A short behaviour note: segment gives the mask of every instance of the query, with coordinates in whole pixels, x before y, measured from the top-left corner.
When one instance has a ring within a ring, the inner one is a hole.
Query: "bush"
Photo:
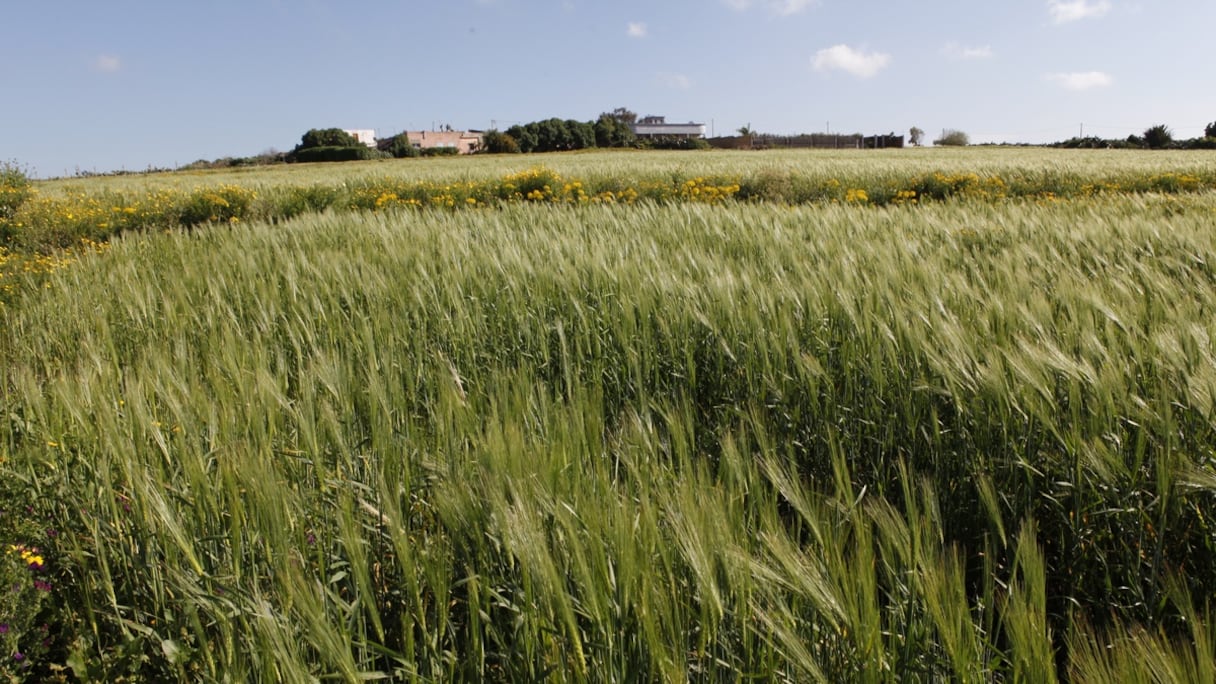
[[[0,219],[11,218],[32,192],[31,185],[27,173],[14,162],[0,162]]]
[[[451,156],[456,156],[459,152],[458,148],[454,147],[430,147],[421,150],[421,156],[426,157]]]
[[[1204,138],[1216,138],[1216,122],[1212,122],[1205,127],[1204,132]]]
[[[329,147],[348,147],[363,146],[353,136],[341,129],[335,128],[311,129],[302,136],[301,143],[294,149],[298,151],[312,148]]]
[[[384,158],[385,154],[377,150],[361,145],[353,147],[336,147],[330,146],[299,149],[290,154],[290,161],[305,163],[312,162],[334,162],[376,159]]]
[[[941,146],[966,146],[970,144],[968,135],[962,131],[951,129],[945,129],[941,137],[934,141],[934,145]]]
[[[275,205],[275,212],[278,219],[288,219],[301,214],[322,212],[337,204],[343,195],[340,188],[332,185],[316,184],[315,185],[290,188]]]
[[[1208,137],[1192,139],[1185,144],[1185,149],[1198,149],[1211,150],[1216,149],[1216,136],[1206,136]]]
[[[385,140],[380,141],[378,147],[381,151],[390,155],[394,158],[410,158],[420,156],[420,151],[410,142],[406,133],[402,133]]]
[[[520,145],[511,135],[497,130],[491,130],[484,133],[482,144],[482,151],[486,153],[497,154],[517,154],[521,152]]]
[[[1143,135],[1144,143],[1151,149],[1162,149],[1170,146],[1173,141],[1172,132],[1166,125],[1156,125],[1146,130]]]
[[[704,150],[711,149],[708,141],[702,138],[687,138],[675,136],[661,136],[661,137],[641,139],[637,139],[637,147],[641,149],[670,150]]]
[[[0,587],[5,588],[0,593],[0,679],[7,681],[37,681],[48,674],[44,656],[64,634],[61,615],[56,605],[54,594],[60,591],[58,576],[51,572],[52,548],[57,531],[49,529],[36,497],[16,478],[5,472],[5,481],[0,483]]]
[[[635,141],[635,136],[627,121],[614,114],[604,112],[593,125],[596,146],[605,148],[612,147],[628,147],[633,145]]]
[[[232,223],[246,219],[252,201],[256,196],[254,192],[243,187],[235,185],[225,185],[210,189],[199,189],[190,194],[180,209],[179,222],[182,226],[189,227],[205,223],[227,222]]]

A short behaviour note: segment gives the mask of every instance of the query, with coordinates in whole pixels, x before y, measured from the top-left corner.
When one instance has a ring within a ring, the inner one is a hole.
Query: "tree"
[[[517,154],[521,152],[519,143],[509,134],[492,129],[484,134],[481,148],[483,152],[494,154]]]
[[[528,125],[536,127],[537,143],[535,151],[541,152],[562,151],[572,149],[573,145],[573,139],[564,121],[555,117]]]
[[[537,150],[538,139],[534,128],[534,124],[528,124],[527,127],[516,124],[507,129],[505,134],[516,141],[520,151],[524,153],[529,153]]]
[[[1172,131],[1166,126],[1162,124],[1151,127],[1143,132],[1143,138],[1146,145],[1151,149],[1161,149],[1167,147],[1173,142]]]
[[[579,121],[571,119],[564,122],[571,141],[571,147],[568,149],[587,149],[596,147],[596,137],[594,127],[591,123]]]
[[[911,145],[916,146],[921,146],[924,135],[924,131],[918,127],[914,126],[909,130],[909,140]]]
[[[969,137],[965,132],[952,129],[944,129],[941,137],[934,141],[934,145],[941,146],[965,146],[969,145]]]
[[[739,149],[751,149],[753,145],[753,139],[755,132],[750,125],[749,123],[737,129],[737,131],[741,138],[738,145]]]
[[[1212,138],[1216,138],[1216,121],[1207,125],[1204,130],[1205,134],[1205,137]]]
[[[608,114],[618,122],[626,125],[636,123],[638,118],[636,113],[624,107],[618,107]]]
[[[603,148],[616,147],[627,147],[632,146],[635,140],[635,136],[629,124],[619,119],[612,113],[602,113],[593,125],[596,145]]]
[[[355,147],[361,145],[353,136],[338,128],[328,128],[326,129],[311,129],[302,136],[301,142],[294,150],[298,151],[318,147]]]
[[[420,155],[420,151],[409,141],[407,133],[401,133],[390,138],[386,141],[382,141],[378,148],[390,154],[395,158],[399,158],[416,157]]]

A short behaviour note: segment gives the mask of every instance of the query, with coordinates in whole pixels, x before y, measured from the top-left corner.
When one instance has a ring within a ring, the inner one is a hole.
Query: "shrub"
[[[670,150],[705,150],[710,149],[709,142],[702,138],[687,138],[675,136],[662,136],[654,138],[638,139],[637,147],[641,149]]]
[[[33,193],[28,176],[24,170],[14,162],[0,162],[0,220],[13,217],[20,206]]]
[[[341,129],[335,128],[311,129],[302,136],[301,143],[296,147],[296,151],[313,148],[326,147],[353,147],[362,145],[353,136]]]
[[[456,156],[459,152],[458,148],[454,147],[430,147],[421,150],[421,155],[425,157],[450,156]]]
[[[381,151],[390,155],[394,158],[408,158],[420,156],[420,151],[410,142],[406,133],[402,133],[380,142],[378,147]]]
[[[291,160],[297,162],[335,162],[364,160],[384,158],[384,154],[377,150],[362,145],[354,147],[336,147],[330,146],[309,148],[297,150],[291,154]]]
[[[339,187],[321,184],[315,184],[310,186],[297,187],[289,189],[275,205],[275,212],[279,218],[285,219],[308,213],[319,213],[338,203],[342,193]]]
[[[1156,125],[1146,130],[1143,135],[1144,143],[1151,149],[1162,149],[1170,146],[1173,141],[1172,132],[1166,125]]]
[[[627,121],[612,113],[603,113],[593,125],[596,147],[628,147],[633,145],[635,138],[634,134],[628,125],[632,120]],[[632,115],[634,121],[637,115]]]
[[[0,550],[0,611],[0,679],[7,681],[36,681],[47,673],[43,656],[63,632],[53,595],[58,589],[57,577],[50,571],[51,545],[56,532],[46,529],[45,519],[38,509],[37,502],[19,480],[6,472],[4,482],[0,482]]]
[[[951,129],[946,129],[940,138],[934,141],[934,145],[941,146],[966,146],[970,144],[968,135],[963,131]]]
[[[232,223],[246,218],[251,202],[256,197],[252,191],[237,185],[226,185],[211,189],[200,189],[190,194],[180,210],[180,224],[187,227],[206,223],[227,222]]]
[[[1205,138],[1216,138],[1216,122],[1212,122],[1206,126],[1204,130],[1204,134]]]
[[[484,133],[482,144],[482,151],[493,154],[517,154],[521,152],[519,143],[509,134],[495,130],[491,130]]]

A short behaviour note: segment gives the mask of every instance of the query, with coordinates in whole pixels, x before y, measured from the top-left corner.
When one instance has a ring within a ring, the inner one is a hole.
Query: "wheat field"
[[[6,500],[6,557],[22,574],[38,552],[41,583],[5,603],[5,646],[31,656],[5,666],[13,676],[120,681],[976,681],[1213,681],[1216,671],[1210,598],[1216,579],[1216,196],[1207,185],[1216,164],[1197,154],[1123,156],[969,150],[948,156],[905,155],[557,155],[544,159],[549,184],[581,178],[589,195],[675,173],[670,197],[630,202],[514,201],[468,211],[407,205],[405,191],[376,206],[123,234],[59,267],[27,277],[0,316],[0,450]],[[478,184],[535,167],[481,158],[416,166],[390,183]],[[1166,175],[1182,185],[1087,192],[997,192],[1024,177],[1093,184]],[[874,201],[889,180],[938,175],[964,190],[915,202]],[[42,187],[42,196],[155,192],[162,178],[76,181]],[[264,196],[289,183],[318,184],[308,170],[274,169],[247,188]],[[696,202],[678,188],[704,177],[698,188],[765,188]],[[839,178],[841,197],[792,202],[787,195]],[[581,190],[550,187],[564,201]]]

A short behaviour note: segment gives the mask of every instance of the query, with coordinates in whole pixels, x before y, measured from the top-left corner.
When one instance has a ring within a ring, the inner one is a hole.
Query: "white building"
[[[355,138],[358,142],[371,147],[375,147],[376,145],[375,131],[372,129],[344,129],[345,132]]]
[[[682,138],[704,138],[706,133],[706,126],[702,123],[666,123],[665,117],[657,116],[648,116],[629,126],[637,138],[643,138],[675,137]]]

